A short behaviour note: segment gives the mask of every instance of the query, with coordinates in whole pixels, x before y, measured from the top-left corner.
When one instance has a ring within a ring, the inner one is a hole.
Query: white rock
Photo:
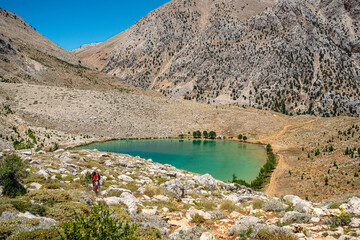
[[[137,205],[139,202],[139,200],[134,197],[131,193],[127,192],[123,192],[120,196],[120,201],[126,205],[127,205],[128,209],[130,213],[131,214],[135,214],[137,211],[138,210]]]
[[[312,203],[308,201],[304,200],[297,196],[293,195],[287,195],[283,198],[287,201],[291,202],[293,205],[295,210],[303,213],[307,213],[311,212]]]
[[[213,235],[209,232],[206,232],[202,233],[202,234],[200,238],[200,240],[214,240],[215,239]]]
[[[50,169],[52,168],[47,168],[47,171],[53,173],[59,174],[60,172],[60,170]]]
[[[44,176],[47,180],[50,176],[46,171],[47,170],[42,169],[40,170],[36,173],[36,174]]]
[[[102,199],[109,205],[112,204],[120,204],[118,203],[122,202],[120,197],[109,197],[107,198]]]
[[[31,156],[32,154],[32,152],[30,151],[24,151],[20,153],[26,155]]]
[[[231,194],[227,196],[226,195],[226,200],[229,200],[235,203],[238,203],[239,202],[241,198],[236,194]]]
[[[347,204],[343,204],[339,207],[342,208],[349,214],[360,215],[360,199],[356,197],[351,197],[353,198],[350,198]]]
[[[198,176],[193,177],[193,180],[197,181],[200,184],[207,187],[208,188],[212,191],[220,190],[217,184],[219,182],[215,179],[209,174],[204,174],[206,175]]]
[[[166,202],[171,200],[166,196],[162,195],[155,195],[153,198],[159,201],[166,201]]]
[[[185,197],[186,195],[186,191],[185,186],[181,183],[179,179],[174,179],[169,181],[168,181],[163,184],[159,185],[162,187],[168,192],[174,194],[176,197],[181,198]]]
[[[188,215],[188,218],[192,218],[197,214],[203,217],[203,218],[209,220],[207,219],[211,219],[211,217],[210,213],[206,212],[202,210],[197,210],[196,208],[192,207],[188,210],[189,217]]]
[[[118,178],[119,180],[128,182],[132,182],[135,180],[129,176],[128,176],[124,174],[121,175],[119,175]]]
[[[320,217],[328,215],[324,212],[324,210],[320,208],[319,208],[313,208],[313,213],[314,215]]]
[[[40,188],[41,190],[42,185],[38,183],[34,182],[30,184],[30,188],[39,190]]]
[[[142,209],[142,214],[151,215],[156,215],[157,209]]]
[[[315,223],[317,223],[321,221],[322,220],[318,217],[312,217],[310,220],[310,222]]]
[[[355,227],[360,227],[360,219],[358,218],[352,218],[351,221],[350,226]]]

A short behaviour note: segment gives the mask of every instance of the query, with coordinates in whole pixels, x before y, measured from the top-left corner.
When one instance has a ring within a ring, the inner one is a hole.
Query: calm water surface
[[[203,174],[209,173],[215,178],[225,181],[232,179],[232,174],[235,173],[238,177],[249,181],[254,179],[258,175],[260,168],[266,163],[266,153],[264,148],[260,145],[237,143],[238,142],[203,140],[167,140],[119,140],[102,143],[97,143],[81,147],[81,149],[95,149],[103,151],[128,154],[132,156],[139,156],[146,159],[151,159],[156,162],[164,164],[169,164],[177,168],[186,170],[192,172]]]

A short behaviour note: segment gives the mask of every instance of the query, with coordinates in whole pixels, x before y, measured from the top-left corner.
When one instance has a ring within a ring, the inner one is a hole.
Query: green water
[[[146,159],[151,159],[155,162],[165,164],[169,164],[177,168],[186,170],[192,172],[203,174],[210,173],[214,178],[225,181],[231,180],[234,172],[238,177],[248,181],[255,179],[258,174],[260,169],[266,163],[266,153],[264,148],[260,145],[237,143],[238,142],[203,140],[167,140],[120,140],[103,143],[97,143],[81,147],[81,149],[95,149],[103,151],[127,154],[133,156],[139,156]]]

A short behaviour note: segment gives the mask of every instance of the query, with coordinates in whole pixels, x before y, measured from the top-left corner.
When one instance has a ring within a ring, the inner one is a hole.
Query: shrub
[[[343,203],[339,202],[331,202],[329,206],[330,209],[336,209],[340,207]]]
[[[221,210],[225,210],[229,212],[231,212],[237,210],[238,210],[238,206],[236,206],[234,202],[230,200],[225,200],[221,203],[220,208]]]
[[[55,203],[65,202],[67,201],[71,201],[71,196],[66,191],[62,190],[35,190],[28,193],[29,198],[37,202],[41,202],[46,203],[52,205]]]
[[[205,222],[205,221],[204,217],[200,215],[197,213],[192,217],[192,221],[197,224],[201,224],[201,223]]]
[[[266,203],[263,209],[266,211],[270,211],[277,212],[285,211],[287,207],[286,206],[286,205],[280,202],[275,201],[271,201]]]
[[[28,202],[17,200],[9,202],[17,209],[15,210],[17,210],[21,212],[23,212],[28,211],[32,204],[30,203],[32,202]]]
[[[0,221],[0,239],[5,239],[20,229],[27,229],[32,228],[35,226],[39,225],[40,221],[39,219],[16,218],[14,219],[4,220]]]
[[[149,202],[145,204],[151,206],[156,206],[160,209],[164,208],[164,207],[168,208],[170,212],[174,212],[179,211],[179,209],[176,204],[172,203],[174,202],[160,201],[151,201],[153,202]]]
[[[127,222],[123,223],[122,219],[112,217],[110,212],[108,206],[103,204],[92,205],[90,216],[87,217],[83,215],[76,214],[74,220],[63,223],[59,228],[59,234],[61,235],[61,239],[65,240],[70,239],[106,239],[111,240],[116,239],[129,240],[133,240],[138,239],[135,235],[136,225],[131,225]]]
[[[262,200],[258,199],[253,199],[252,201],[253,209],[261,209],[263,207],[264,203]]]
[[[29,231],[22,231],[10,236],[7,240],[51,240],[59,240],[61,239],[56,229],[35,229],[37,230]]]
[[[150,197],[153,197],[155,195],[163,195],[165,193],[164,189],[158,186],[151,186],[147,185],[145,188],[144,194]]]
[[[274,237],[274,233],[268,229],[260,229],[257,234],[257,235],[259,239],[268,240],[272,239]]]
[[[139,239],[150,240],[163,239],[161,234],[160,231],[156,228],[147,227],[143,229],[137,229],[136,233],[135,234]]]
[[[15,154],[10,154],[12,155],[6,155],[1,159],[0,160],[0,182],[3,186],[3,195],[8,196],[12,198],[14,198],[17,196],[24,195],[26,192],[26,190],[19,181],[19,179],[23,178],[26,174],[25,167],[23,163],[23,162],[19,156]]]
[[[8,203],[4,203],[2,202],[0,206],[0,216],[1,216],[3,212],[8,211],[12,212],[16,212],[16,210],[12,204]]]
[[[284,217],[283,219],[286,224],[299,223],[308,223],[310,221],[311,217],[310,215],[304,213],[292,212],[287,212]]]
[[[44,206],[38,204],[34,204],[29,208],[29,212],[35,215],[44,216],[45,216],[46,210]]]
[[[350,224],[351,220],[351,218],[347,215],[343,215],[345,216],[333,217],[329,218],[324,221],[325,224],[328,224],[335,227],[341,226],[345,226]]]
[[[90,208],[86,205],[81,203],[66,202],[64,203],[58,203],[56,204],[48,210],[48,212],[47,216],[51,218],[53,218],[59,221],[66,220],[72,220],[75,216],[77,214],[87,214],[90,212]]]
[[[198,203],[195,204],[201,208],[205,209],[207,211],[211,211],[215,209],[216,208],[216,204],[214,202],[207,200],[203,200]]]
[[[9,204],[14,207],[14,208],[20,212],[25,212],[27,211],[35,215],[44,216],[45,216],[45,214],[46,210],[44,206],[38,204],[34,204],[28,201],[14,200],[15,201],[10,201]]]

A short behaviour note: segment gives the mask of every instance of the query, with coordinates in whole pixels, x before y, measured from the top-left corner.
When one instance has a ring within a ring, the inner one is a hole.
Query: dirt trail
[[[288,170],[288,166],[287,165],[284,161],[284,157],[279,151],[288,149],[287,148],[287,146],[282,147],[276,146],[272,146],[274,154],[275,154],[280,157],[279,158],[276,169],[274,171],[271,176],[270,181],[264,192],[268,195],[271,196],[275,196],[276,192],[276,188],[277,180],[282,174],[283,173]],[[257,143],[259,142],[263,144],[268,144],[270,139],[272,141],[280,139],[287,131],[290,127],[297,127],[305,125],[314,122],[321,118],[316,118],[305,122],[295,123],[285,125],[283,129],[277,134],[258,140],[254,140],[250,142],[254,142]]]

